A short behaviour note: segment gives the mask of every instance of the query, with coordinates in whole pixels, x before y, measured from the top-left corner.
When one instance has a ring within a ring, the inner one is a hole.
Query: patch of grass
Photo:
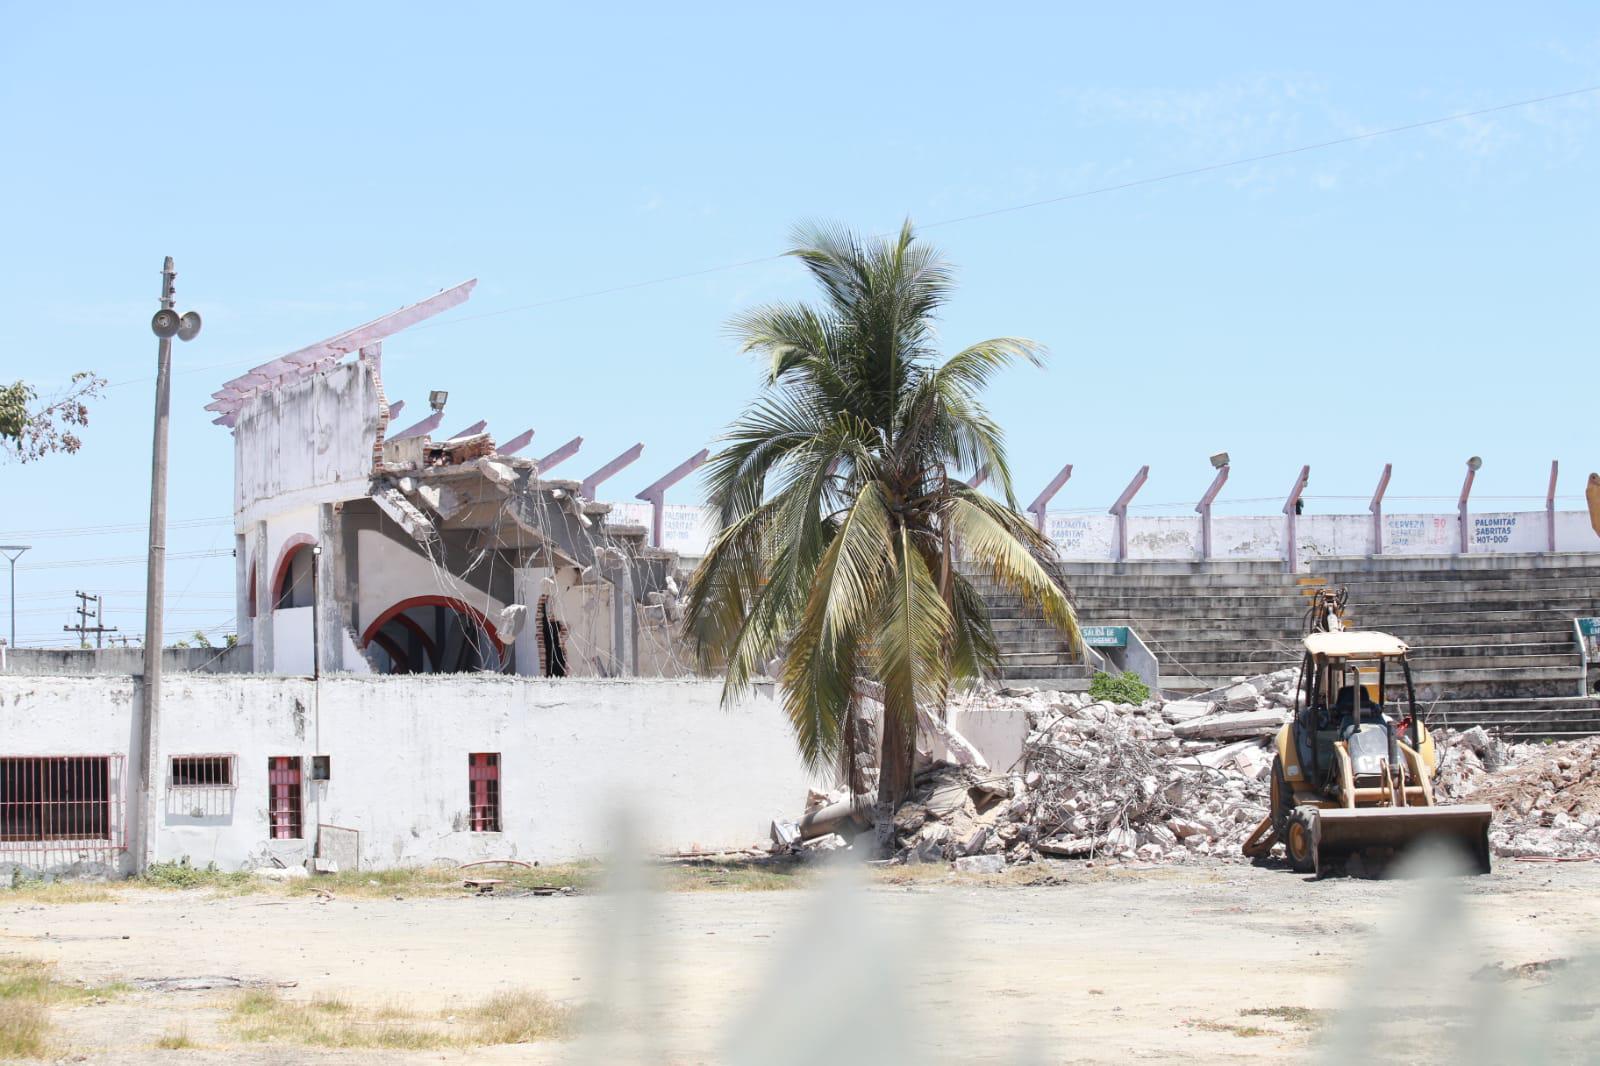
[[[198,1048],[200,1045],[193,1041],[186,1028],[167,1033],[156,1040],[154,1047],[163,1050],[182,1050]]]
[[[0,893],[0,897],[7,900],[18,899],[47,904],[63,904],[105,902],[117,898],[114,883],[89,881],[58,880],[54,881],[32,880],[17,880],[9,893]]]
[[[1193,1028],[1208,1032],[1225,1033],[1244,1038],[1249,1038],[1276,1035],[1270,1030],[1259,1026],[1234,1024],[1209,1020],[1190,1020],[1189,1025]]]
[[[6,1002],[0,1010],[0,1059],[44,1058],[48,1053],[47,1035],[49,1030],[48,1012],[42,1004],[35,1002]]]
[[[243,871],[227,872],[220,870],[213,861],[200,868],[192,865],[188,855],[175,862],[160,862],[151,864],[140,881],[151,888],[190,889],[204,887],[231,889],[242,889],[250,887],[259,880],[251,874]]]
[[[1297,1006],[1279,1006],[1273,1007],[1243,1009],[1240,1016],[1272,1018],[1283,1021],[1302,1029],[1311,1030],[1319,1029],[1327,1024],[1331,1018],[1333,1011]]]
[[[718,891],[763,892],[805,887],[814,880],[816,869],[796,862],[751,860],[747,862],[720,862],[691,860],[664,864],[660,870],[662,887],[670,891]]]
[[[44,1057],[51,1053],[48,1040],[50,1028],[49,1008],[57,1003],[93,1000],[116,992],[120,986],[89,987],[61,982],[55,979],[53,964],[41,960],[13,957],[0,957],[0,1059]]]
[[[435,1015],[416,1014],[391,1005],[375,1009],[359,1008],[337,997],[321,996],[305,1002],[292,1001],[271,990],[254,989],[243,992],[234,1000],[229,1022],[241,1038],[248,1041],[350,1049],[431,1050],[533,1042],[569,1038],[575,1027],[575,1009],[558,1005],[541,995],[525,992],[500,993],[467,1010]],[[450,1026],[445,1017],[465,1019],[465,1027]]]
[[[467,1013],[472,1022],[471,1039],[476,1044],[521,1044],[569,1038],[574,1030],[575,1012],[573,1008],[556,1004],[543,995],[527,992],[505,992],[494,995]]]

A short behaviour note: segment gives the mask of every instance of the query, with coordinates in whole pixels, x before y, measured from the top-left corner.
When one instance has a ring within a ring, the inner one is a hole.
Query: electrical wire
[[[1532,97],[1257,154],[1143,177],[919,224],[919,229],[936,229],[1217,172],[1442,125],[1600,92],[1600,84]],[[784,252],[627,282],[413,326],[411,332],[447,327],[716,274],[779,261],[787,257]],[[264,362],[273,356],[267,355],[172,369],[172,375],[189,374]],[[124,379],[107,385],[107,389],[153,380],[151,376]]]

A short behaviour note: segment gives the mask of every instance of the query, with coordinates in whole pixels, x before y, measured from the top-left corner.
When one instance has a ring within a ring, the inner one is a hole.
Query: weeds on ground
[[[391,1006],[366,1010],[334,997],[318,997],[306,1002],[293,1002],[270,990],[248,990],[235,999],[229,1021],[242,1039],[255,1042],[280,1043],[336,1048],[378,1048],[394,1050],[430,1050],[565,1039],[573,1034],[576,1012],[533,992],[502,992],[469,1009],[437,1014],[419,1014]]]
[[[213,887],[223,889],[249,890],[259,879],[244,871],[224,872],[211,862],[202,867],[192,865],[188,855],[175,862],[159,862],[151,864],[138,882],[151,887],[179,889],[190,889],[202,887]]]
[[[0,1059],[45,1057],[49,1052],[49,1008],[58,1003],[87,1001],[120,991],[120,986],[88,987],[60,982],[55,979],[53,964],[41,960],[13,957],[0,957]]]
[[[156,1040],[154,1047],[163,1050],[179,1050],[194,1049],[201,1046],[190,1038],[187,1028],[165,1034]]]
[[[1328,1024],[1332,1017],[1333,1011],[1297,1006],[1279,1006],[1273,1007],[1244,1009],[1240,1012],[1242,1016],[1272,1018],[1286,1022],[1301,1029],[1310,1030],[1320,1029]]]

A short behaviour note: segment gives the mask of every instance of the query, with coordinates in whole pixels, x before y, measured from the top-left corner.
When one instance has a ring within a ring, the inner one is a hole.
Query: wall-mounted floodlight
[[[1467,461],[1467,466],[1470,470],[1475,471],[1479,470],[1482,465],[1482,458],[1477,456],[1472,456]]]
[[[1215,454],[1210,457],[1210,462],[1213,467],[1220,470],[1230,464],[1230,457],[1228,453],[1224,451]]]
[[[443,390],[432,390],[429,394],[429,402],[431,409],[435,412],[443,412],[448,398],[448,392]]]

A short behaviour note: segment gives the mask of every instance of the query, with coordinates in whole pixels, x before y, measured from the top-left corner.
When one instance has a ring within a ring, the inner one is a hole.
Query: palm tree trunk
[[[885,706],[882,721],[881,753],[879,762],[878,801],[875,809],[874,820],[880,853],[887,857],[893,850],[893,814],[909,795],[913,781],[915,750],[915,729],[908,730],[897,726]]]

